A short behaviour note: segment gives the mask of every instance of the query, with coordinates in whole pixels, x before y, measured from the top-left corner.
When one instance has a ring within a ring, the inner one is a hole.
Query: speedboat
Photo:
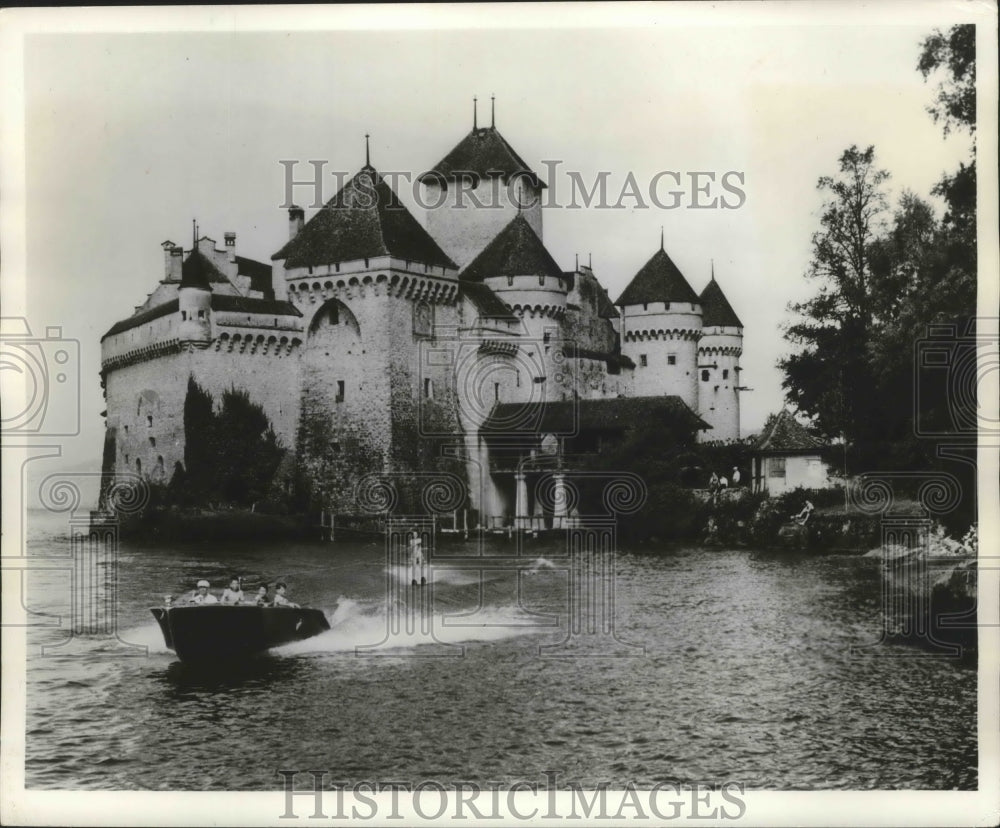
[[[182,605],[150,608],[161,629],[166,646],[176,653],[181,662],[202,662],[219,661],[242,657],[291,642],[310,638],[330,629],[329,623],[320,609],[210,604],[206,605]]]

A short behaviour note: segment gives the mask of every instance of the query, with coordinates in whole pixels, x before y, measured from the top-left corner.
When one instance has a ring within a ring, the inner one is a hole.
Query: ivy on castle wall
[[[268,497],[284,452],[262,407],[251,400],[247,391],[232,388],[224,392],[218,413],[211,394],[199,386],[193,377],[189,379],[184,408],[185,458],[184,467],[177,465],[168,491],[170,501],[187,505],[215,505],[250,506]]]

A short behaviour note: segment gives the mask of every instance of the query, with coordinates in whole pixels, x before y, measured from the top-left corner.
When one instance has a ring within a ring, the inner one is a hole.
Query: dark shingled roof
[[[565,434],[589,431],[614,431],[623,432],[637,427],[655,428],[658,423],[672,423],[695,430],[705,430],[711,428],[687,406],[679,396],[623,398],[526,403],[496,403],[481,428],[483,432],[499,435],[533,433],[554,433]]]
[[[101,341],[108,337],[128,330],[167,315],[178,312],[179,306],[179,300],[175,298],[164,303],[136,314],[115,324],[101,337]]]
[[[238,274],[250,277],[250,290],[263,292],[267,298],[273,298],[273,290],[271,282],[272,272],[270,265],[251,259],[236,255]]]
[[[377,171],[369,165],[363,168],[291,239],[271,259],[285,259],[285,268],[314,266],[388,255],[409,261],[456,269],[455,265],[400,201]]]
[[[711,280],[700,295],[700,301],[703,307],[703,327],[735,327],[742,328],[743,324],[733,309],[713,275]]]
[[[213,310],[275,316],[303,316],[291,302],[270,299],[250,298],[233,295],[214,293],[211,298],[211,306]],[[179,299],[175,298],[166,302],[136,314],[115,324],[102,337],[102,341],[109,336],[126,331],[167,315],[178,312],[179,308]]]
[[[786,408],[777,414],[770,416],[763,430],[755,442],[755,449],[762,452],[791,453],[808,451],[812,452],[824,447],[824,442],[815,437],[800,423],[793,416]]]
[[[546,186],[508,143],[494,126],[482,128],[475,128],[438,163],[430,170],[420,175],[417,180],[432,179],[456,180],[458,173],[470,174],[483,178],[498,177],[509,180],[520,174],[527,178],[536,186],[542,188]]]
[[[211,290],[211,282],[228,282],[227,278],[210,260],[196,248],[188,256],[182,265],[182,277],[180,283],[181,288],[190,287]]]
[[[615,304],[621,306],[642,304],[652,302],[669,302],[674,301],[698,303],[698,296],[677,267],[661,247],[639,271],[622,293]]]
[[[484,318],[509,320],[517,318],[499,298],[490,287],[482,283],[459,281],[459,294],[468,297]]]
[[[279,315],[302,317],[301,313],[291,302],[261,298],[254,298],[225,294],[213,294],[211,305],[213,310],[266,315]]]
[[[551,256],[534,230],[522,214],[518,213],[515,217],[460,274],[460,280],[480,282],[487,277],[506,276],[545,275],[563,279],[567,278]]]

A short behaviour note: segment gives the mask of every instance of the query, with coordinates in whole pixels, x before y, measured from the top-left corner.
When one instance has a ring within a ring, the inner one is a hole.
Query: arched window
[[[704,369],[703,371],[702,369],[701,379],[706,382],[709,381],[710,375],[710,373],[708,369]]]

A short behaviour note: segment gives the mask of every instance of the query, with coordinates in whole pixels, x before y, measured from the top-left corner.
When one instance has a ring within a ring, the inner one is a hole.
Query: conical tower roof
[[[374,167],[366,164],[306,225],[271,258],[284,259],[286,268],[316,266],[387,255],[413,262],[456,269],[455,264],[406,208]]]
[[[696,293],[662,247],[661,247],[638,272],[622,293],[615,304],[620,306],[635,305],[653,302],[683,302],[698,303],[699,299]]]
[[[523,176],[542,189],[546,186],[529,167],[494,126],[481,128],[474,128],[440,161],[420,176],[418,180],[438,178],[453,180],[461,174],[472,174],[481,178],[499,177],[508,180],[516,176]]]
[[[504,276],[544,275],[564,279],[569,278],[556,263],[534,230],[522,214],[518,213],[515,217],[479,254],[460,275],[460,280],[480,282],[489,277]]]
[[[226,277],[196,246],[182,264],[180,288],[198,288],[211,291],[211,282],[229,282]]]
[[[713,327],[733,327],[742,328],[743,324],[736,314],[715,278],[713,273],[712,278],[701,294],[700,301],[703,307],[703,324],[704,328]]]

